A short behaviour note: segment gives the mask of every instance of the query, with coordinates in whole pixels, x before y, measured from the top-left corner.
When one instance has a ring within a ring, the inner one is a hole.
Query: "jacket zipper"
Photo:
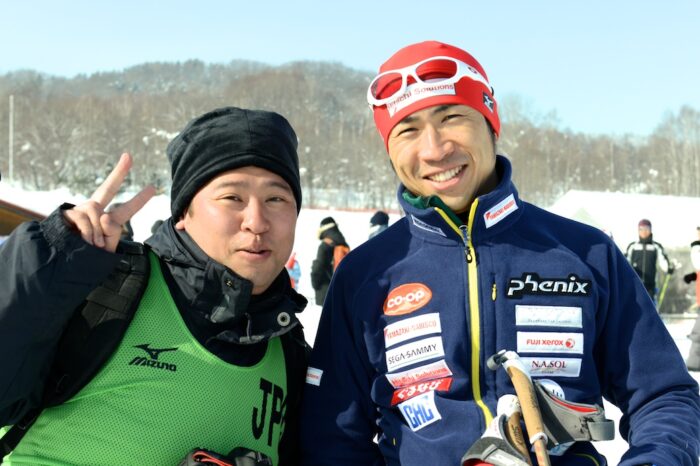
[[[479,199],[475,199],[471,206],[467,224],[457,227],[442,210],[435,208],[447,222],[462,238],[468,275],[468,284],[469,320],[471,322],[470,335],[471,357],[471,370],[472,390],[475,402],[482,411],[486,428],[490,425],[493,418],[492,414],[484,402],[481,395],[480,344],[480,313],[479,300],[478,277],[476,254],[472,240],[472,228]]]

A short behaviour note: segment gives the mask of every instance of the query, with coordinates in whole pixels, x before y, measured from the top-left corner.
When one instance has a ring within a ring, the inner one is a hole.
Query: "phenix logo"
[[[568,279],[541,279],[537,273],[524,273],[520,279],[511,278],[508,283],[507,297],[518,299],[527,294],[532,295],[580,295],[587,296],[590,292],[589,287],[592,281],[582,279],[573,274],[569,275]]]
[[[140,344],[133,347],[144,350],[148,355],[148,357],[138,356],[131,360],[130,365],[144,366],[173,371],[173,372],[177,370],[177,365],[158,361],[160,353],[178,350],[175,348],[165,348],[161,349],[151,348],[149,344]]]

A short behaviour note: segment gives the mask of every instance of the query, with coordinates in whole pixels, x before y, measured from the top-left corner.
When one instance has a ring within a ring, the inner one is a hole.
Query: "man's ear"
[[[178,230],[185,230],[185,218],[188,213],[189,208],[186,208],[179,220],[175,223],[175,228]]]

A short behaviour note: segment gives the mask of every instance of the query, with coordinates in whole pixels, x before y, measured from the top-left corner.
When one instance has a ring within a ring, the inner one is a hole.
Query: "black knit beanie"
[[[385,212],[380,210],[380,211],[375,212],[375,214],[371,217],[370,221],[370,225],[388,225],[389,219],[389,215]]]
[[[288,121],[282,116],[273,112],[225,107],[204,114],[190,121],[180,133],[170,143],[167,148],[167,155],[171,165],[172,175],[171,198],[171,211],[174,221],[179,220],[195,195],[207,182],[220,173],[245,166],[254,166],[269,170],[283,178],[290,186],[296,201],[298,213],[301,207],[302,198],[297,150],[297,136]]]

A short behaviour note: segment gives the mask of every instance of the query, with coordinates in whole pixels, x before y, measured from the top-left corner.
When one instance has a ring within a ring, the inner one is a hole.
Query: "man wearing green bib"
[[[211,111],[192,120],[168,146],[167,153],[172,167],[171,216],[144,244],[151,271],[132,320],[114,351],[84,387],[64,403],[43,410],[2,464],[16,465],[176,465],[196,447],[226,455],[235,449],[256,452],[274,465],[297,465],[298,411],[308,349],[296,313],[302,312],[307,300],[292,289],[284,264],[291,253],[301,196],[296,134],[286,119],[277,113],[228,107]],[[122,247],[118,248],[121,228],[156,192],[151,186],[114,209],[107,209],[131,169],[132,158],[126,153],[90,199],[77,207],[65,203],[44,221],[25,223],[16,229],[0,250],[0,427],[18,424],[39,404],[60,338],[74,312],[92,291],[102,285],[122,259]]]

